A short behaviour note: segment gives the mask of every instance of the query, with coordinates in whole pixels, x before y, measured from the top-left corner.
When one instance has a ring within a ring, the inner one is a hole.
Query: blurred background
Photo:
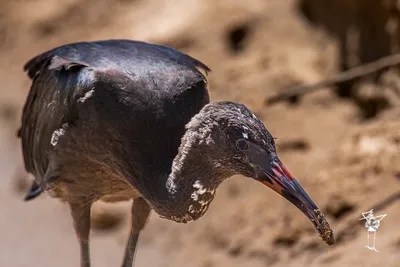
[[[22,70],[23,64],[32,57],[56,46],[71,42],[118,38],[134,39],[172,46],[200,60],[212,69],[209,79],[211,98],[215,100],[230,100],[245,104],[254,111],[277,138],[279,156],[326,215],[335,233],[337,243],[331,247],[326,246],[305,216],[287,201],[253,181],[236,176],[223,183],[210,209],[200,221],[184,225],[161,219],[153,213],[140,242],[137,258],[137,267],[158,266],[213,267],[220,266],[294,266],[355,266],[370,267],[375,266],[400,267],[400,77],[397,67],[389,67],[373,74],[272,105],[266,100],[290,86],[313,83],[348,69],[400,51],[400,4],[395,0],[222,0],[63,0],[0,0],[0,174],[0,267],[79,266],[79,250],[67,205],[46,195],[26,204],[22,200],[32,178],[24,172],[19,141],[16,137],[23,105],[31,83]],[[93,225],[91,247],[93,267],[117,266],[121,263],[128,232],[130,203],[110,204],[96,203],[92,216]],[[361,219],[361,213],[375,208],[376,215],[387,213],[377,233],[377,253],[364,248],[367,243],[367,232]]]

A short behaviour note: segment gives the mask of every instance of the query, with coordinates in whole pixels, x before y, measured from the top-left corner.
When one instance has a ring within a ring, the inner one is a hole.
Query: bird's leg
[[[143,198],[138,198],[134,200],[132,207],[132,224],[129,239],[126,248],[123,262],[122,267],[132,267],[136,250],[136,248],[139,237],[141,231],[144,227],[146,223],[150,213],[151,209],[150,207]]]
[[[82,205],[83,201],[82,203],[70,203],[71,214],[73,219],[74,226],[78,240],[80,244],[80,250],[81,256],[80,260],[81,264],[81,267],[90,267],[90,251],[89,244],[90,222],[90,216],[91,204]]]

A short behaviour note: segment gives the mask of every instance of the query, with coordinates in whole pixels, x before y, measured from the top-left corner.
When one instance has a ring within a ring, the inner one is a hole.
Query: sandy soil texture
[[[338,56],[338,43],[319,29],[308,23],[300,13],[294,0],[244,1],[184,0],[78,0],[52,1],[48,0],[16,1],[0,0],[0,132],[0,267],[79,266],[79,251],[67,206],[45,195],[30,203],[24,203],[22,199],[31,178],[24,172],[19,142],[15,135],[30,81],[22,71],[23,63],[37,54],[58,45],[75,41],[123,38],[140,40],[172,46],[199,59],[212,69],[209,79],[212,100],[229,100],[244,103],[254,111],[277,138],[278,152],[283,161],[326,215],[335,233],[337,243],[330,248],[323,243],[309,221],[291,204],[270,190],[249,179],[237,175],[222,184],[210,209],[200,221],[183,225],[161,219],[153,213],[141,240],[137,258],[137,267],[164,266],[210,267],[223,266],[332,267],[336,266],[371,267],[375,266],[400,267],[400,119],[400,108],[393,106],[366,120],[360,105],[336,95],[333,90],[322,90],[307,95],[297,104],[281,103],[269,107],[264,101],[282,88],[299,83],[311,83],[335,73],[339,69]],[[129,230],[129,203],[107,204],[97,203],[93,209],[92,260],[95,267],[119,266]],[[377,246],[379,253],[366,250],[367,232],[359,218],[361,213],[375,207],[377,214],[388,213],[377,233]],[[361,85],[366,96],[381,95],[381,87],[366,83]]]

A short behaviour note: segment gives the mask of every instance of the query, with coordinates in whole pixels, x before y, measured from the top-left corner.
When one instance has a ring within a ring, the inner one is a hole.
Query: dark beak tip
[[[316,227],[323,241],[330,246],[334,244],[335,242],[333,231],[326,218],[322,212],[318,209],[315,209],[314,211],[317,216],[317,223]]]
[[[330,246],[332,246],[335,242],[335,240],[333,232],[330,228],[329,230],[324,232],[320,232],[320,236],[325,243]]]

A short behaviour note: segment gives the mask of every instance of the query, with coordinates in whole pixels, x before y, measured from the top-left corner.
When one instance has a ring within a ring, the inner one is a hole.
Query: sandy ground
[[[230,100],[244,103],[260,116],[266,125],[278,139],[279,155],[328,218],[337,238],[337,243],[330,248],[322,242],[308,220],[292,205],[271,191],[248,179],[236,176],[222,184],[208,213],[200,221],[184,225],[163,220],[153,213],[142,237],[137,257],[137,266],[196,266],[203,267],[226,266],[327,266],[400,267],[400,152],[400,108],[394,107],[369,120],[363,120],[359,108],[349,101],[341,99],[328,89],[306,95],[298,105],[280,104],[267,107],[265,99],[284,87],[299,83],[311,83],[334,73],[337,68],[337,43],[306,23],[296,9],[296,1],[288,0],[251,1],[175,0],[164,1],[144,0],[95,1],[68,0],[61,2],[47,0],[17,1],[0,0],[0,79],[2,83],[0,98],[0,217],[0,267],[78,266],[79,252],[67,206],[45,195],[28,204],[21,201],[26,189],[28,176],[23,169],[19,143],[15,136],[22,108],[30,83],[22,71],[22,65],[33,56],[57,45],[69,42],[115,38],[135,39],[173,46],[199,59],[211,68],[210,83],[212,100]],[[106,205],[99,203],[93,209],[92,256],[93,266],[120,266],[129,228],[128,203]],[[377,234],[377,247],[381,253],[366,250],[367,232],[359,220],[361,213],[375,207],[377,214],[388,213]]]

